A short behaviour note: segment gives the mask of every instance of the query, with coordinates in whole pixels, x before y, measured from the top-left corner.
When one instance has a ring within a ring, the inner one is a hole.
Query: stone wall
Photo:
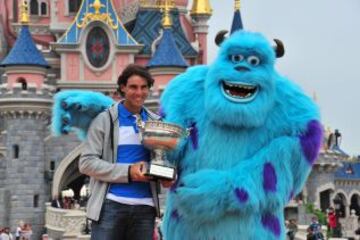
[[[14,228],[20,220],[32,224],[35,239],[38,239],[43,231],[45,208],[45,202],[47,202],[49,194],[48,189],[48,182],[45,181],[44,174],[45,167],[44,162],[45,151],[44,148],[44,137],[46,122],[40,119],[37,119],[36,115],[25,115],[21,118],[8,118],[6,122],[7,126],[8,136],[6,140],[7,154],[8,162],[7,167],[6,188],[10,195],[8,210],[9,220],[9,225]],[[17,157],[15,151],[15,146],[18,146],[18,155]]]

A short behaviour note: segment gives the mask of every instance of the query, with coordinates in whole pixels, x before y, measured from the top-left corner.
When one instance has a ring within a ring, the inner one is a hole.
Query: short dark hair
[[[141,77],[145,79],[147,82],[148,87],[150,88],[153,86],[154,82],[154,80],[148,70],[148,69],[142,66],[135,64],[131,64],[126,67],[118,78],[117,82],[118,88],[119,93],[123,96],[123,94],[121,91],[121,85],[126,85],[128,80],[131,76],[136,75]]]

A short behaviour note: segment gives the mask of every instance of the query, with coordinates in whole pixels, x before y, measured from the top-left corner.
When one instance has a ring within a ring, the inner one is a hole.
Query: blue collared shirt
[[[123,104],[119,104],[118,110],[119,114],[119,139],[117,151],[118,151],[117,158],[117,163],[126,163],[130,164],[135,163],[141,161],[150,161],[150,151],[143,146],[140,139],[139,135],[139,131],[136,122],[136,118],[134,114],[127,110]],[[111,184],[109,192],[115,195],[120,197],[139,198],[150,198],[152,197],[149,183],[137,182],[132,182],[130,183],[121,183]],[[147,121],[147,116],[146,111],[142,108],[140,115],[143,121]]]

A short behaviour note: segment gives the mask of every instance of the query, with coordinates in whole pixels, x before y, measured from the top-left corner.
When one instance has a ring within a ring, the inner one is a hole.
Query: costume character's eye
[[[250,65],[255,66],[259,65],[260,64],[260,60],[257,56],[251,55],[253,56],[249,56],[247,59],[247,61]]]
[[[235,64],[240,62],[244,60],[244,56],[240,54],[236,54],[238,55],[230,55],[230,59],[234,64],[235,62]]]

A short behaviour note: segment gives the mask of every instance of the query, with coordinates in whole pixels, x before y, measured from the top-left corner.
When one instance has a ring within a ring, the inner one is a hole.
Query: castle
[[[86,178],[78,172],[77,165],[82,146],[75,135],[53,138],[50,129],[52,98],[57,91],[69,89],[86,89],[99,91],[118,99],[118,94],[115,90],[117,77],[127,64],[136,63],[147,66],[156,80],[150,97],[146,103],[151,109],[157,110],[159,96],[169,80],[181,73],[189,66],[199,64],[206,64],[207,56],[207,45],[208,21],[211,16],[212,10],[208,0],[194,0],[188,11],[189,0],[51,0],[0,0],[0,174],[0,226],[16,226],[19,220],[32,223],[35,239],[39,239],[46,225],[45,214],[49,222],[54,221],[61,228],[63,223],[54,212],[46,213],[45,203],[59,196],[62,190],[69,188],[73,189],[77,199]],[[360,164],[347,162],[348,157],[339,147],[339,132],[328,131],[324,147],[303,191],[299,197],[303,201],[312,202],[317,208],[325,210],[335,202],[339,203],[339,209],[345,217],[350,216],[350,209],[354,209],[360,215],[360,191],[354,190],[360,183]],[[295,216],[301,221],[301,200],[291,202],[285,212],[289,218]],[[231,32],[242,28],[239,0],[235,0],[235,8]],[[75,227],[75,220],[68,220]]]
[[[150,97],[146,104],[153,109],[157,108],[159,95],[169,80],[193,64],[206,64],[207,54],[207,44],[208,22],[212,11],[208,0],[195,0],[188,11],[188,0],[150,0],[144,1],[130,0],[17,0],[9,1],[0,1],[0,181],[0,226],[10,226],[14,228],[20,220],[33,224],[34,238],[38,240],[45,228],[45,203],[58,196],[63,189],[72,188],[77,198],[85,178],[76,170],[81,147],[80,143],[74,135],[56,138],[51,135],[50,128],[52,100],[54,94],[58,91],[69,89],[85,89],[99,91],[116,99],[119,98],[116,88],[117,77],[128,64],[135,63],[147,66],[155,79],[155,83]]]

